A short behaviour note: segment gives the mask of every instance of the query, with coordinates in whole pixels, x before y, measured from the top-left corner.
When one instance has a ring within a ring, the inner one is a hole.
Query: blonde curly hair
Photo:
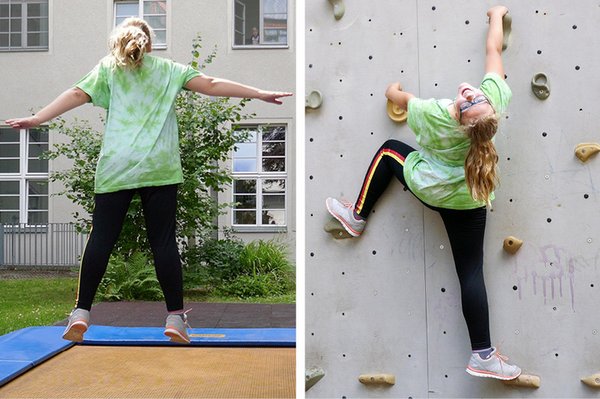
[[[478,201],[484,201],[490,206],[490,195],[498,184],[497,169],[498,156],[492,140],[498,128],[498,119],[495,113],[478,119],[472,123],[462,128],[471,141],[470,147],[466,157],[464,166],[465,172],[465,179],[472,198]]]
[[[116,62],[119,67],[130,69],[135,69],[141,65],[145,54],[152,43],[153,32],[151,27],[143,19],[131,17],[126,19],[114,29],[109,40],[109,45],[110,51]]]

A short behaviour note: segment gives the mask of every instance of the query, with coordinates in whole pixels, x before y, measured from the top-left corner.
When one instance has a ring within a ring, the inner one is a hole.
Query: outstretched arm
[[[43,108],[34,115],[29,117],[10,119],[4,121],[13,128],[28,128],[35,127],[56,117],[68,111],[84,104],[90,101],[90,97],[85,92],[78,88],[74,87],[65,91],[49,104]]]
[[[387,89],[385,94],[387,98],[402,109],[407,110],[409,100],[415,97],[413,94],[406,92],[402,90],[402,85],[398,82],[389,85]]]
[[[487,13],[489,20],[489,25],[486,43],[485,73],[493,72],[498,74],[504,80],[504,72],[502,60],[503,30],[503,17],[509,10],[503,6],[496,6],[489,9]]]
[[[276,92],[263,90],[224,79],[202,75],[191,79],[185,86],[186,89],[203,94],[211,96],[225,97],[254,98],[262,100],[266,102],[277,104],[282,104],[281,97],[291,96],[293,93],[285,92]]]

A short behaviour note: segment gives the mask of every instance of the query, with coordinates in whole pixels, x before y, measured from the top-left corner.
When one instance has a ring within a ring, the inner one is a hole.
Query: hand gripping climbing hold
[[[353,236],[349,234],[338,220],[332,217],[324,226],[324,230],[332,235],[336,239],[340,239],[353,238]]]
[[[509,253],[512,254],[516,253],[522,245],[523,241],[515,237],[511,236],[508,237],[504,239],[503,246],[504,250]]]
[[[305,391],[307,391],[324,377],[325,373],[323,369],[319,367],[312,367],[314,368],[309,368],[305,370]]]
[[[522,374],[515,379],[506,381],[502,381],[504,384],[514,386],[533,388],[539,388],[541,384],[541,377],[534,375]]]
[[[319,108],[322,105],[323,97],[320,91],[316,90],[312,90],[306,97],[305,102],[305,106],[306,108],[315,109]]]
[[[391,374],[364,374],[359,376],[359,381],[366,385],[395,385],[395,376]]]
[[[539,72],[534,75],[532,79],[531,85],[533,93],[538,99],[543,100],[547,99],[550,94],[550,88],[549,84],[548,79],[545,73]]]
[[[387,99],[387,105],[386,107],[388,116],[395,122],[403,122],[407,120],[408,116],[408,112],[402,109],[391,101]]]
[[[596,143],[581,143],[576,146],[575,150],[575,154],[580,161],[585,162],[593,155],[600,151],[600,144]]]
[[[581,381],[585,384],[591,387],[600,389],[600,373],[598,373],[582,378]]]
[[[509,45],[511,40],[512,26],[512,17],[508,13],[503,16],[503,44],[502,49],[503,51],[507,49]]]
[[[333,7],[334,16],[336,20],[338,20],[342,18],[345,12],[345,7],[343,3],[343,0],[329,0]]]

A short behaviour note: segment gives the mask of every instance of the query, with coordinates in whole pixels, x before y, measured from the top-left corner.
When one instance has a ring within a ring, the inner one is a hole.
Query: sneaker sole
[[[190,340],[188,339],[184,336],[177,330],[176,329],[166,328],[164,332],[164,335],[170,338],[170,342],[172,342],[184,344],[190,344]]]
[[[332,210],[329,205],[328,201],[326,201],[326,206],[328,211],[342,226],[346,231],[349,234],[353,237],[357,237],[361,235],[362,232],[358,232],[353,229],[348,225],[347,224],[344,219]]]
[[[87,323],[81,322],[74,322],[63,335],[62,338],[73,342],[83,342],[83,334],[87,331],[88,327]]]
[[[467,367],[466,372],[471,375],[479,377],[483,377],[499,379],[504,381],[513,380],[517,378],[521,375],[521,370],[518,375],[514,376],[505,376],[498,374],[486,371],[479,370],[475,370]]]

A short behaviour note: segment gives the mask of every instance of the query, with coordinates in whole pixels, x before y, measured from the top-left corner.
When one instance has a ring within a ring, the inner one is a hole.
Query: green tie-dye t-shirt
[[[188,81],[201,74],[193,68],[163,58],[145,55],[141,67],[132,70],[117,67],[113,58],[109,56],[102,59],[96,67],[75,85],[89,95],[93,104],[108,109],[103,143],[96,170],[95,183],[95,193],[104,193],[149,186],[158,186],[181,183],[183,179],[179,152],[178,131],[174,103],[177,95]]]
[[[410,153],[405,160],[404,171],[404,176],[408,186],[415,195],[424,202],[432,206],[451,209],[471,209],[485,206],[486,202],[476,201],[471,197],[465,180],[464,163],[470,144],[470,139],[458,129],[459,125],[458,121],[452,118],[447,108],[453,101],[448,99],[437,100],[412,98],[408,104],[408,124],[415,134],[417,143],[421,146],[421,150]],[[479,88],[487,97],[498,115],[502,114],[506,110],[512,94],[510,89],[504,80],[494,73],[488,73],[484,77]],[[495,198],[492,192],[490,200]]]

